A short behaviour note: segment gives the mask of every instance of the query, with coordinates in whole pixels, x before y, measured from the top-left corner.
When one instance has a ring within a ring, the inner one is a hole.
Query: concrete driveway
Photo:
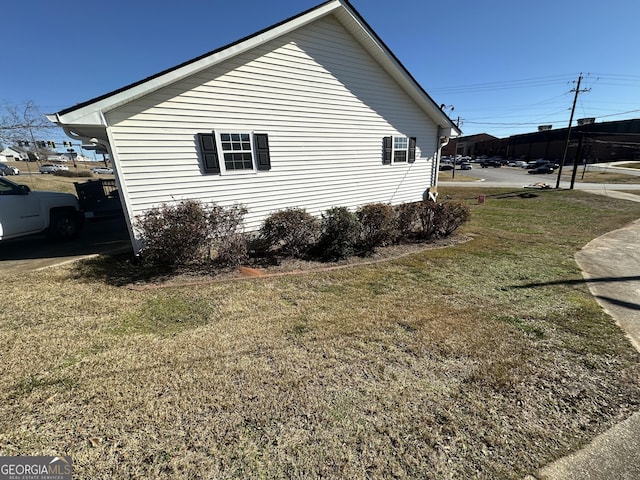
[[[45,235],[38,235],[0,242],[0,271],[4,274],[17,274],[21,272],[40,269],[99,254],[109,254],[132,251],[124,217],[113,218],[87,221],[78,238],[72,241],[63,243],[54,243],[48,240]]]

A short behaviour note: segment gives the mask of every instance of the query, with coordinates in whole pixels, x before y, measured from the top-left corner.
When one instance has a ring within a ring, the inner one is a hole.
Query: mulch
[[[276,257],[251,259],[247,264],[236,268],[211,271],[193,270],[175,272],[171,275],[167,275],[149,280],[126,284],[127,288],[140,291],[172,287],[193,286],[258,278],[262,279],[329,271],[350,268],[355,266],[370,265],[402,258],[420,252],[428,250],[448,247],[469,241],[473,237],[457,234],[446,238],[423,242],[394,245],[379,248],[371,255],[365,257],[359,256],[353,256],[343,260],[332,262],[325,262],[287,257]]]

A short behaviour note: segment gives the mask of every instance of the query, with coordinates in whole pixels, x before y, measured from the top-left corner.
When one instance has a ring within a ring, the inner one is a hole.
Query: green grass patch
[[[214,320],[215,309],[211,302],[206,299],[195,298],[189,298],[179,294],[162,294],[148,299],[134,311],[126,313],[121,321],[113,329],[113,333],[120,335],[143,334],[152,334],[164,336],[170,336],[186,329],[190,329],[205,325]]]

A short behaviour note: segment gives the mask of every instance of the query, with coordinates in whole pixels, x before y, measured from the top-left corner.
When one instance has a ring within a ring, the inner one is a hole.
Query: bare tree
[[[51,130],[58,128],[57,126],[47,120],[33,101],[29,100],[21,104],[14,105],[4,101],[0,105],[0,143],[11,146],[15,145],[19,142],[29,142],[30,145],[38,140],[48,135]],[[37,144],[32,146],[37,149]]]

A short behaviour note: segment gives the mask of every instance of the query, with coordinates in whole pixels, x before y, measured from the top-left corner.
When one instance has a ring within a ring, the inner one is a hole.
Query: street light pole
[[[454,155],[453,162],[452,179],[456,178],[455,177],[455,172],[457,160],[457,145],[458,141],[457,136],[455,140]],[[456,125],[457,126],[459,127],[460,120],[460,118],[458,115]]]

